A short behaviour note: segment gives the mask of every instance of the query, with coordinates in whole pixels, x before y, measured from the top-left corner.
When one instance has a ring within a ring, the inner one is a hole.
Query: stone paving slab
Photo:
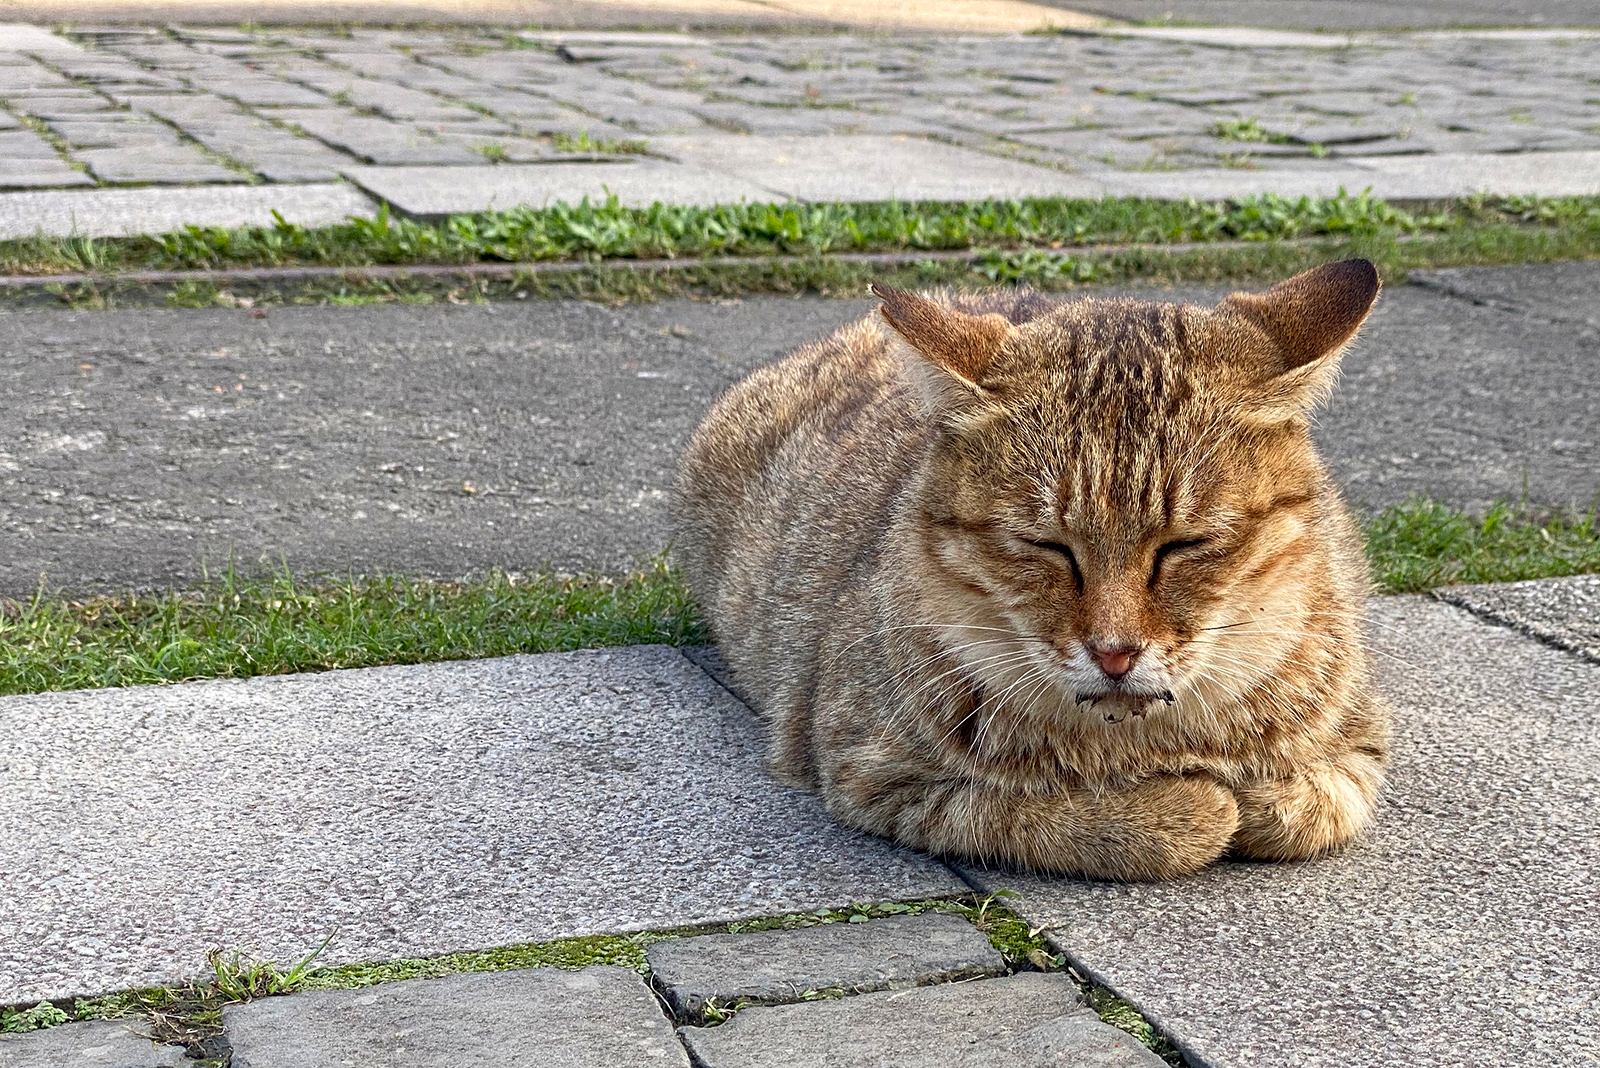
[[[1600,1053],[1600,928],[1593,906],[1600,847],[1600,667],[1429,598],[1379,598],[1372,605],[1380,687],[1396,708],[1395,757],[1390,786],[1373,832],[1341,855],[1298,865],[1225,863],[1177,883],[1126,885],[973,873],[985,888],[1016,891],[1007,903],[1069,953],[1079,968],[1133,1003],[1196,1062],[1216,1068],[1339,1064],[1353,1068],[1483,1064],[1520,1068],[1592,1062]]]
[[[353,216],[372,217],[376,205],[354,188],[341,183],[297,185],[246,185],[188,188],[110,189],[0,193],[0,241],[40,235],[110,237],[169,232],[187,225],[229,227],[274,224],[273,211],[279,212],[286,220],[308,227],[332,225]]]
[[[1600,575],[1578,575],[1568,577],[1511,583],[1451,586],[1436,592],[1441,599],[1464,608],[1480,616],[1511,627],[1547,643],[1578,654],[1600,665]]]
[[[711,172],[727,173],[790,198],[811,201],[948,200],[1035,197],[1094,197],[1104,188],[1099,183],[1046,168],[903,135],[889,136],[773,137],[741,136],[664,137],[652,139],[652,148]]]
[[[1165,1063],[1127,1034],[1100,1022],[1083,1004],[1076,988],[1063,973],[1022,973],[1011,977],[859,995],[848,999],[742,1009],[731,1021],[716,1027],[684,1027],[680,1031],[697,1061],[707,1068],[904,1068],[1029,1068],[1046,1065],[1122,1068],[1155,1068]]]
[[[0,35],[0,99],[19,113],[52,124],[88,114],[117,117],[157,94],[177,128],[226,159],[226,173],[298,180],[364,164],[478,167],[482,177],[428,169],[406,191],[419,199],[430,176],[445,186],[431,194],[445,205],[458,182],[482,187],[456,198],[464,208],[598,193],[585,164],[546,174],[543,185],[490,164],[549,158],[555,133],[627,138],[689,133],[681,148],[702,171],[713,163],[764,191],[724,188],[725,199],[768,198],[773,188],[804,199],[1016,195],[1028,192],[1223,197],[1258,191],[1330,192],[1343,185],[1408,200],[1482,191],[1547,195],[1594,192],[1600,108],[1588,81],[1600,58],[1596,35],[1475,34],[1349,35],[1197,27],[1144,27],[1110,36],[733,35],[589,34],[580,42],[463,27],[352,31],[349,37],[310,27],[216,34],[179,25],[171,36],[86,30],[62,36],[29,26],[10,44]],[[225,180],[182,141],[161,150],[192,159],[165,167],[134,145],[66,150],[110,181]],[[705,202],[716,179],[683,170],[642,171],[658,188],[626,191],[629,201]],[[11,174],[12,183],[32,187],[79,173],[47,158]],[[755,135],[744,143],[709,132],[712,127]],[[890,145],[854,138],[911,135]]]
[[[1369,182],[1375,195],[1397,200],[1454,198],[1481,192],[1518,195],[1557,196],[1589,196],[1600,192],[1600,151],[1561,151],[1520,154],[1460,154],[1446,153],[1354,158],[1348,161],[1377,173]]]
[[[1409,272],[1408,279],[1412,282],[1479,304],[1527,316],[1574,323],[1600,331],[1600,302],[1596,298],[1600,281],[1600,269],[1588,263],[1556,263],[1498,267],[1437,269]],[[1589,444],[1600,451],[1600,437]]]
[[[0,699],[0,944],[0,1004],[166,983],[202,973],[208,945],[253,949],[278,962],[292,962],[335,933],[321,960],[329,964],[435,954],[568,936],[721,921],[843,905],[965,892],[965,884],[941,864],[833,824],[813,796],[776,786],[763,769],[761,732],[753,715],[674,649],[639,648]]]
[[[183,1048],[156,1044],[123,1022],[90,1021],[19,1034],[0,1034],[0,1068],[178,1068],[187,1061]]]
[[[650,989],[636,972],[618,967],[592,966],[576,971],[545,968],[459,975],[265,999],[223,1010],[224,1033],[232,1049],[231,1068],[316,1068],[339,1065],[381,1066],[388,1068],[502,1068],[513,1064],[551,1068],[689,1068],[688,1058]]]
[[[708,206],[745,201],[767,202],[784,199],[780,192],[728,175],[655,160],[641,160],[602,164],[556,163],[483,167],[346,167],[344,174],[373,195],[418,218],[437,219],[455,213],[500,210],[521,205],[540,207],[559,201],[575,204],[586,198],[597,203],[614,194],[624,206],[645,207],[657,202]]]
[[[850,993],[895,989],[1006,974],[1005,962],[976,927],[958,916],[930,913],[882,918],[865,923],[828,923],[798,929],[697,936],[655,943],[645,950],[654,980],[676,1013],[696,1019],[710,999],[726,1004],[739,1000],[774,1002],[798,1000],[808,992],[840,988]]]

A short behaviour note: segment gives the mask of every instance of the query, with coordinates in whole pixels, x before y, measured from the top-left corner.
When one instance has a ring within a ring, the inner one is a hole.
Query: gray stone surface
[[[1600,575],[1580,575],[1560,578],[1496,584],[1451,586],[1436,591],[1436,596],[1488,619],[1504,624],[1553,645],[1576,653],[1596,663],[1600,663]]]
[[[159,1045],[123,1022],[89,1021],[18,1034],[0,1034],[0,1068],[179,1068],[186,1060],[184,1047]]]
[[[1388,289],[1354,350],[1346,357],[1338,390],[1317,422],[1317,437],[1350,498],[1369,507],[1396,503],[1413,494],[1428,495],[1462,507],[1482,508],[1498,500],[1585,509],[1600,487],[1600,332],[1569,322],[1563,302],[1553,299],[1535,314],[1518,314],[1456,300],[1441,301],[1414,286]],[[1600,263],[1573,265],[1574,272],[1600,281]]]
[[[0,943],[0,1004],[166,983],[203,973],[207,946],[244,947],[286,964],[335,934],[321,959],[328,964],[426,955],[584,934],[654,928],[962,892],[966,885],[943,865],[833,824],[813,796],[777,786],[764,771],[762,730],[748,711],[673,649],[639,648],[0,699]]]
[[[1518,266],[1427,270],[1410,272],[1411,283],[1437,290],[1476,303],[1543,320],[1569,322],[1600,331],[1600,267],[1586,261]],[[1600,437],[1592,445],[1600,451]]]
[[[1085,0],[1040,0],[1049,5],[1093,12],[1130,21],[1167,20],[1179,25],[1212,24],[1318,30],[1382,30],[1424,27],[1548,26],[1600,26],[1600,15],[1590,0],[1409,0],[1402,2],[1373,2],[1369,0]]]
[[[738,1000],[773,1002],[798,1000],[805,992],[839,988],[851,993],[900,988],[1005,974],[1005,962],[980,931],[961,917],[930,912],[914,915],[887,917],[860,924],[840,922],[795,929],[728,934],[710,934],[655,943],[646,950],[654,979],[676,1012],[696,1018],[709,998],[725,1004]]]
[[[646,207],[657,202],[708,206],[745,201],[766,202],[785,199],[781,192],[728,175],[659,160],[621,160],[607,163],[553,163],[483,167],[348,167],[345,175],[373,195],[414,217],[434,219],[456,213],[501,210],[522,205],[542,207],[554,202],[603,202],[613,194],[626,206]]]
[[[1294,865],[1225,863],[1178,883],[1123,885],[973,872],[983,886],[1017,891],[1008,904],[1068,952],[1081,970],[1118,991],[1179,1044],[1192,1061],[1220,1068],[1340,1064],[1351,1068],[1483,1064],[1518,1068],[1592,1061],[1600,1051],[1600,932],[1593,907],[1594,874],[1600,858],[1600,667],[1428,598],[1378,598],[1372,606],[1380,688],[1396,708],[1394,770],[1376,825],[1359,844],[1335,857]]]
[[[381,1065],[385,1068],[500,1068],[511,1065],[537,1065],[544,1068],[688,1068],[688,1058],[649,988],[637,973],[618,967],[590,966],[578,971],[545,968],[459,975],[265,999],[224,1009],[224,1033],[232,1048],[232,1068],[308,1068],[338,1065]]]
[[[0,374],[11,402],[0,416],[0,522],[11,550],[0,562],[0,595],[27,596],[41,581],[76,590],[193,584],[209,566],[286,562],[298,572],[395,570],[450,578],[494,567],[624,570],[668,543],[666,500],[679,450],[715,396],[741,375],[870,310],[872,302],[758,297],[729,302],[673,301],[613,308],[577,302],[513,302],[477,307],[274,308],[264,320],[242,309],[0,310]],[[1426,493],[1461,508],[1526,497],[1535,506],[1587,508],[1600,486],[1594,458],[1600,446],[1600,338],[1575,318],[1590,309],[1585,286],[1600,286],[1600,264],[1544,268],[1549,298],[1527,313],[1470,303],[1412,286],[1387,290],[1315,432],[1354,502],[1375,509]],[[1223,289],[1101,291],[1165,299],[1217,300]]]
[[[1426,199],[1464,196],[1480,192],[1545,196],[1591,196],[1600,191],[1600,151],[1563,151],[1519,154],[1440,154],[1352,158],[1349,162],[1377,173],[1370,182],[1375,194],[1392,199]]]
[[[287,564],[297,571],[382,570],[453,577],[494,567],[626,570],[667,543],[666,498],[678,452],[716,394],[745,372],[867,310],[869,302],[754,298],[730,303],[674,301],[612,309],[583,302],[519,302],[473,307],[274,308],[264,320],[239,309],[67,312],[55,310],[0,311],[0,378],[14,397],[0,423],[0,526],[13,549],[0,560],[0,593],[26,597],[42,580],[75,588],[188,585],[199,581],[204,566]]]
[[[812,201],[939,200],[1036,197],[1091,197],[1100,194],[1101,186],[1091,180],[1023,162],[1002,159],[954,146],[903,136],[770,137],[700,136],[653,138],[654,149],[714,173],[726,173],[789,198]]]
[[[286,220],[306,226],[326,226],[354,216],[371,216],[376,211],[371,201],[350,186],[332,183],[300,185],[248,185],[188,188],[103,189],[0,193],[0,241],[39,234],[105,237],[167,232],[187,225],[228,227],[273,224],[273,210],[280,212]]]
[[[1084,1006],[1075,986],[1062,974],[1033,972],[997,979],[867,994],[843,999],[743,1009],[729,1022],[716,1027],[687,1027],[680,1029],[694,1057],[707,1068],[872,1068],[886,1064],[900,1068],[1029,1068],[1046,1065],[1096,1065],[1154,1068],[1164,1063],[1126,1034],[1103,1024]]]

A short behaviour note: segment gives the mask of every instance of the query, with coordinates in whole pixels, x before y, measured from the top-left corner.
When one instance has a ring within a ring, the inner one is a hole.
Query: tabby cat
[[[1307,271],[1260,294],[1234,293],[1214,308],[1121,299],[1052,299],[1030,292],[925,296],[874,285],[878,312],[747,377],[719,400],[690,442],[677,486],[677,556],[735,678],[771,729],[771,764],[784,779],[819,792],[829,811],[846,823],[933,853],[1041,871],[1117,879],[1167,878],[1192,871],[1225,854],[1282,860],[1317,855],[1353,837],[1372,817],[1387,761],[1387,711],[1371,689],[1360,613],[1370,585],[1360,537],[1309,437],[1309,413],[1332,387],[1341,355],[1378,298],[1379,278],[1369,261],[1351,260]]]

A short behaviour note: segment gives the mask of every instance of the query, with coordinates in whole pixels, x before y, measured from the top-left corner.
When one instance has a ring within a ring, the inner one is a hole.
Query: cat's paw
[[[1234,789],[1239,802],[1239,828],[1231,849],[1237,855],[1264,860],[1294,860],[1320,855],[1350,840],[1371,820],[1383,772],[1377,762],[1358,760],[1309,766],[1290,778],[1251,783]]]
[[[1152,880],[1172,878],[1194,872],[1219,858],[1235,836],[1239,819],[1238,806],[1231,791],[1204,775],[1163,776],[1146,780],[1108,805],[1106,847],[1086,875],[1123,880]]]

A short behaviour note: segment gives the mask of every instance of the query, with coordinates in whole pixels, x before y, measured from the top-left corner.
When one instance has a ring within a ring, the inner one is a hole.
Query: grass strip
[[[683,584],[659,559],[642,570],[623,577],[492,574],[475,582],[441,582],[389,576],[307,584],[286,573],[250,578],[231,573],[195,591],[68,600],[40,595],[26,602],[0,602],[0,693],[11,694],[414,663],[648,643],[689,644],[704,640],[700,623]]]
[[[1367,547],[1375,581],[1385,593],[1421,592],[1452,584],[1508,582],[1600,572],[1600,527],[1595,506],[1583,515],[1559,513],[1536,518],[1521,508],[1501,502],[1481,516],[1470,516],[1432,501],[1418,501],[1386,510],[1364,522]]]
[[[0,285],[0,301],[97,309],[117,306],[230,307],[265,308],[292,304],[467,303],[534,298],[588,300],[614,304],[677,297],[721,298],[758,293],[860,297],[870,280],[905,287],[1024,285],[1051,292],[1071,291],[1087,285],[1264,285],[1323,262],[1362,255],[1376,263],[1387,284],[1401,283],[1412,269],[1540,262],[1600,258],[1600,228],[1519,226],[1503,224],[1416,235],[1375,234],[1272,241],[1099,247],[1065,250],[990,247],[917,253],[874,253],[639,261],[629,260],[513,265],[474,264],[336,268],[333,277],[178,277],[152,284],[110,275],[59,283],[38,275],[26,285]],[[887,256],[895,260],[866,262],[846,256]]]
[[[1111,244],[1278,240],[1319,237],[1399,237],[1483,229],[1600,232],[1600,198],[1475,197],[1447,203],[1430,212],[1410,212],[1366,194],[1342,194],[1332,197],[1249,196],[1226,204],[1129,198],[996,200],[976,202],[909,202],[624,207],[615,199],[449,217],[435,224],[394,217],[385,206],[374,219],[354,218],[333,226],[307,229],[279,218],[275,226],[228,229],[189,227],[166,234],[123,238],[42,237],[0,242],[0,274],[39,274],[323,265],[352,266],[790,255],[982,248],[1056,250]]]
[[[481,580],[451,583],[389,576],[307,584],[286,573],[252,578],[231,573],[194,591],[72,599],[41,594],[26,602],[0,602],[0,695],[438,661],[647,643],[682,645],[705,641],[705,630],[681,580],[662,558],[629,575],[564,577],[494,573]],[[1365,520],[1368,551],[1377,585],[1385,593],[1419,592],[1458,582],[1496,582],[1600,572],[1600,530],[1594,513],[1542,515],[1503,504],[1476,518],[1432,502],[1418,501],[1386,510]]]

